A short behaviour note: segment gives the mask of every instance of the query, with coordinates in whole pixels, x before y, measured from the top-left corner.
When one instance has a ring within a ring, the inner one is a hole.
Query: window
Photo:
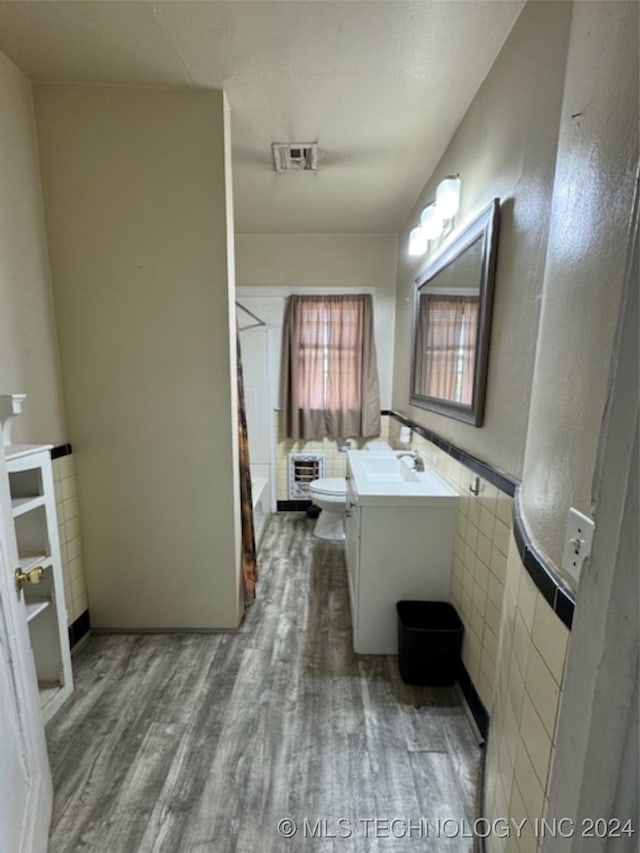
[[[378,435],[380,427],[380,409],[376,354],[373,333],[373,308],[371,295],[327,296],[295,296],[288,298],[283,331],[282,386],[283,427],[286,437],[300,439],[342,438],[349,436]]]
[[[479,301],[477,297],[439,296],[426,294],[420,296],[416,372],[416,388],[422,396],[445,399],[465,405],[472,405],[475,353],[476,349]]]

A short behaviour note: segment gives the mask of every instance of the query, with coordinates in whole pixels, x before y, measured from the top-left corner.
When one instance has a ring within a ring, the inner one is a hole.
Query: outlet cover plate
[[[593,520],[571,507],[568,514],[568,520],[562,564],[563,568],[574,580],[578,581],[585,560],[591,555],[591,551],[594,528]]]

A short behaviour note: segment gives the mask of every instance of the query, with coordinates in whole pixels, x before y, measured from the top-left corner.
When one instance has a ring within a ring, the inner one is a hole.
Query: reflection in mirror
[[[497,198],[430,265],[417,282],[414,316],[411,404],[473,423],[481,426],[483,417],[496,254],[499,205]]]

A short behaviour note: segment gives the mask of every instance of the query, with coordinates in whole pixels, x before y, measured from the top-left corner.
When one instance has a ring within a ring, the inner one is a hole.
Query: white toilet
[[[321,509],[313,534],[318,538],[335,541],[345,540],[346,482],[345,478],[339,477],[316,479],[309,484],[309,499]],[[380,454],[393,454],[393,451],[386,442],[378,440],[372,440],[365,445],[365,449]]]

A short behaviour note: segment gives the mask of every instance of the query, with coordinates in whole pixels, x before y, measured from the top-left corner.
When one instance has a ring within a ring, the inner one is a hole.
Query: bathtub
[[[270,505],[269,482],[267,478],[252,474],[251,479],[254,526],[256,548],[259,548],[266,525],[270,515]]]

